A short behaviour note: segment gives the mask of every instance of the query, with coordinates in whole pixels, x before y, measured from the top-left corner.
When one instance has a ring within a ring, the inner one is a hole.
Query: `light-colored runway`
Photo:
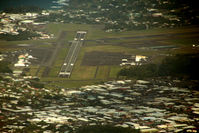
[[[69,78],[71,74],[77,58],[82,45],[85,37],[86,33],[85,31],[77,31],[76,35],[73,41],[68,53],[66,57],[59,73],[59,76],[62,77],[67,77]]]

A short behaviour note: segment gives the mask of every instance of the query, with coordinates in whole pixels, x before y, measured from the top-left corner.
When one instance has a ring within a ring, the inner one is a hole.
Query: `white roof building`
[[[148,58],[146,56],[138,55],[136,55],[135,61],[138,62],[140,62],[142,60],[146,60]]]

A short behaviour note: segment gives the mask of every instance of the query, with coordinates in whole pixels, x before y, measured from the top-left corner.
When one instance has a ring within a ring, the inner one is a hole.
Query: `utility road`
[[[69,78],[71,74],[77,58],[82,45],[85,37],[86,33],[85,31],[77,31],[76,35],[73,41],[68,53],[66,57],[59,73],[59,76],[62,77],[67,77]]]

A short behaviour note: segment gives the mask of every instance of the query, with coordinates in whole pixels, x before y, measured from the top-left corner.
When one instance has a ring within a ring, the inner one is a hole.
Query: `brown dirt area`
[[[35,65],[46,65],[46,64],[48,61],[53,51],[53,49],[47,48],[32,48],[30,53],[28,54],[30,54],[34,57],[38,59],[32,61],[32,64]]]
[[[122,59],[125,58],[129,58],[130,56],[131,55],[126,55],[122,53],[116,52],[102,52],[95,51],[91,52],[86,52],[85,54],[81,65],[88,66],[94,66],[109,65],[118,65],[120,64]]]

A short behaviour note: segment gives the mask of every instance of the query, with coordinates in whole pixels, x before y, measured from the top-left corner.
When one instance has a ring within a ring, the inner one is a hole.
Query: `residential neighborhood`
[[[75,23],[88,24],[104,24],[105,26],[104,28],[106,32],[118,31],[122,31],[140,29],[163,28],[172,28],[177,26],[188,25],[196,22],[198,17],[197,15],[193,16],[190,14],[188,15],[187,12],[194,12],[192,8],[188,5],[181,3],[181,5],[176,2],[171,2],[167,0],[153,0],[149,1],[135,0],[134,1],[130,0],[122,0],[118,1],[112,0],[102,0],[98,1],[85,1],[90,4],[84,4],[84,2],[72,1],[66,1],[67,5],[63,8],[61,13],[57,12],[56,13],[52,13],[48,16],[44,16],[38,17],[37,21],[41,22],[47,20],[53,22]],[[183,16],[180,14],[187,14],[187,15]]]
[[[2,79],[0,85],[1,89],[0,94],[1,108],[0,112],[1,126],[2,124],[1,133],[7,132],[28,131],[57,132],[70,132],[74,131],[79,127],[85,125],[104,125],[109,124],[120,127],[129,127],[138,129],[142,132],[159,132],[163,133],[185,131],[185,130],[198,131],[199,115],[199,91],[178,87],[177,84],[183,82],[183,81],[175,79],[161,79],[139,80],[135,81],[127,80],[109,81],[102,84],[83,86],[79,88],[60,88],[48,89],[40,87],[41,88],[34,87],[31,81],[36,80],[31,76],[18,76],[9,74]],[[55,127],[53,129],[49,127]]]
[[[29,12],[21,14],[15,13],[9,13],[1,12],[0,17],[1,17],[0,34],[7,33],[15,35],[19,34],[19,30],[23,31],[27,30],[28,31],[30,30],[27,25],[40,25],[50,22],[75,23],[86,24],[101,24],[105,25],[104,30],[107,32],[117,31],[136,30],[143,29],[145,30],[153,28],[172,28],[185,25],[189,25],[196,22],[199,16],[192,16],[191,14],[183,16],[182,17],[181,13],[185,14],[188,12],[194,12],[190,6],[182,4],[182,7],[176,3],[165,0],[156,0],[149,2],[144,2],[141,0],[129,1],[127,0],[123,1],[107,0],[106,2],[102,0],[95,2],[88,2],[93,6],[88,7],[82,2],[78,3],[80,8],[75,7],[76,1],[57,1],[62,8],[59,6],[55,6],[56,10],[42,10],[36,13],[34,12]],[[36,32],[40,37],[40,39],[45,39],[53,37],[53,35],[49,35],[40,32]],[[57,3],[56,1],[53,3]]]
[[[24,40],[31,39],[31,40],[40,39],[48,39],[53,38],[53,34],[49,35],[40,31],[32,31],[34,30],[30,28],[31,24],[33,26],[37,26],[46,24],[46,22],[39,23],[35,22],[35,20],[38,16],[42,15],[46,16],[50,14],[48,12],[44,10],[41,14],[35,13],[16,14],[1,12],[3,13],[0,13],[1,20],[0,23],[0,33],[1,37],[3,35],[11,34],[10,35],[16,36],[15,39],[17,39],[17,34],[18,36],[21,33],[26,32],[30,33],[31,38],[30,39],[28,35],[26,39],[25,37]],[[3,37],[0,38],[4,39]]]

